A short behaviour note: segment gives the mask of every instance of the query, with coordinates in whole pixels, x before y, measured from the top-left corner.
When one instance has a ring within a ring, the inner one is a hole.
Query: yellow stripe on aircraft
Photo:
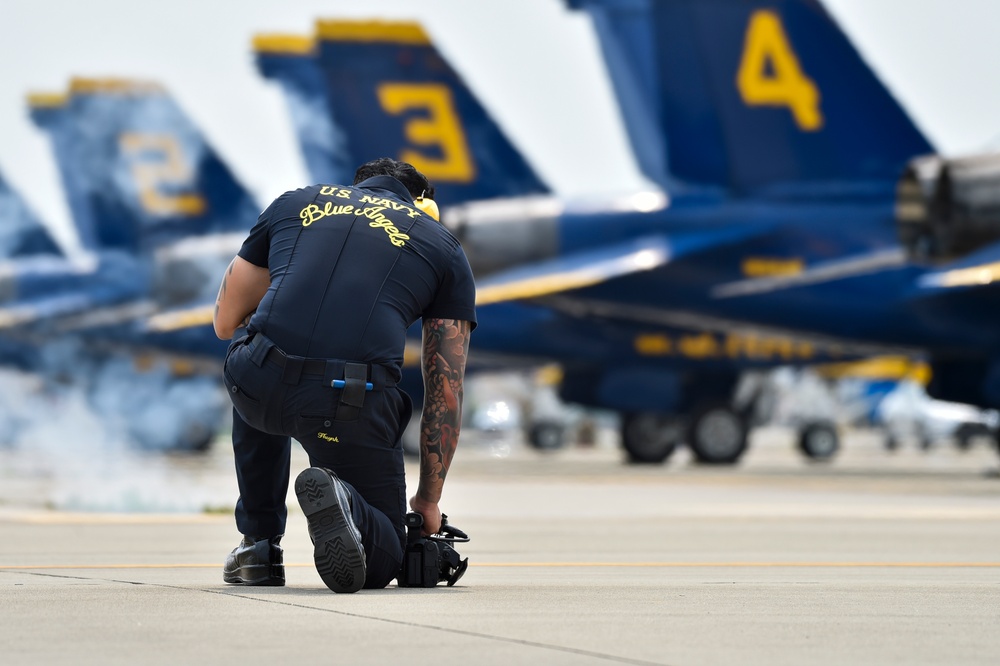
[[[186,310],[163,313],[150,317],[146,324],[147,330],[158,332],[167,332],[181,329],[213,324],[214,306],[206,305]]]
[[[90,78],[76,77],[71,79],[67,93],[51,93],[45,92],[27,94],[28,105],[35,108],[57,108],[65,106],[71,96],[105,93],[114,94],[157,94],[165,92],[162,86],[154,82],[117,78]]]
[[[403,367],[413,367],[420,368],[422,359],[422,344],[420,341],[407,338],[404,349]]]
[[[751,278],[796,275],[803,273],[805,269],[804,259],[797,258],[747,257],[742,260],[742,271],[744,275]]]
[[[29,93],[27,96],[27,101],[30,107],[37,108],[59,108],[65,106],[68,101],[68,95],[61,93],[45,93],[40,92],[36,93]]]
[[[485,305],[514,300],[528,299],[595,285],[612,278],[655,268],[667,260],[668,252],[661,248],[645,248],[623,256],[595,263],[576,269],[529,277],[477,289],[476,305]],[[164,332],[203,325],[213,324],[214,306],[205,305],[186,310],[164,313],[151,317],[147,323],[147,330]]]
[[[487,305],[507,301],[535,298],[595,285],[612,278],[631,273],[653,269],[666,261],[667,257],[666,251],[661,249],[643,249],[622,257],[585,266],[577,269],[526,278],[509,282],[478,288],[476,301],[476,305]]]
[[[590,270],[583,270],[523,280],[515,282],[482,288],[477,291],[476,305],[480,306],[515,300],[530,299],[594,285],[604,281],[606,275]]]
[[[4,329],[11,328],[35,321],[40,317],[40,313],[37,308],[30,306],[19,306],[0,309],[0,329]]]
[[[960,269],[956,269],[925,277],[923,283],[927,285],[949,288],[954,287],[985,285],[1000,281],[1000,261],[988,264]]]
[[[75,77],[70,81],[69,94],[96,94],[100,93],[119,94],[140,94],[161,93],[165,90],[158,84],[154,82],[120,78],[89,78]]]
[[[420,24],[414,22],[398,21],[392,22],[382,21],[319,20],[316,25],[316,34],[318,38],[331,41],[354,42],[384,42],[411,45],[430,45],[431,41]]]
[[[260,53],[301,55],[308,55],[313,53],[315,45],[315,40],[309,36],[286,34],[261,34],[253,37],[252,43],[254,51]]]
[[[923,362],[916,362],[903,356],[882,356],[860,361],[826,364],[816,367],[819,374],[834,379],[849,377],[857,378],[899,380],[909,379],[925,385],[929,382],[931,373],[929,366]]]

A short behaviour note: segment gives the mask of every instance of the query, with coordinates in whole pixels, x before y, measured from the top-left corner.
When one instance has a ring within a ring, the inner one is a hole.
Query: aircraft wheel
[[[987,426],[978,424],[968,423],[963,423],[957,430],[955,434],[956,445],[960,450],[965,451],[970,449],[976,438],[992,438],[993,434]]]
[[[672,454],[683,437],[683,425],[677,417],[653,413],[640,413],[623,415],[621,430],[622,444],[631,463],[664,463]]]
[[[205,431],[191,435],[186,442],[186,450],[196,453],[207,453],[211,448],[215,437],[215,433],[210,431]]]
[[[964,424],[959,427],[955,435],[955,440],[957,448],[962,451],[967,451],[971,448],[972,440],[976,435],[967,424]]]
[[[181,431],[172,433],[174,437],[164,438],[158,433],[151,433],[147,428],[129,424],[128,431],[131,441],[141,449],[151,451],[162,451],[180,454],[205,454],[211,450],[217,432],[203,423],[193,422]]]
[[[528,440],[531,447],[540,450],[554,450],[562,448],[565,442],[565,436],[564,429],[560,424],[549,422],[542,422],[531,425]]]
[[[735,464],[746,450],[748,443],[748,427],[746,419],[735,411],[727,404],[711,404],[696,411],[688,433],[687,442],[698,462],[708,464]]]
[[[823,461],[831,459],[838,450],[840,445],[838,433],[834,426],[828,423],[817,422],[809,424],[800,431],[798,446],[801,452],[812,460]],[[889,444],[890,438],[886,440],[886,448],[891,448]]]

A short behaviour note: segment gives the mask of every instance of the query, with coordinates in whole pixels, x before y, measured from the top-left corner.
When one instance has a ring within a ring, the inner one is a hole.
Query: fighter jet
[[[12,259],[3,264],[3,298],[0,302],[0,333],[33,351],[33,371],[81,384],[94,405],[106,418],[118,420],[134,441],[144,448],[205,450],[223,421],[225,399],[218,380],[225,344],[197,329],[155,334],[145,327],[146,319],[162,309],[214,294],[219,278],[260,210],[164,89],[156,83],[117,79],[74,79],[65,93],[29,95],[32,119],[49,134],[80,242],[87,252],[81,256],[38,256]]]
[[[664,267],[721,252],[740,252],[763,233],[761,225],[735,224],[721,192],[687,186],[683,202],[667,188],[610,201],[575,202],[552,196],[454,70],[443,59],[419,25],[408,23],[319,21],[313,38],[278,35],[259,36],[254,42],[261,72],[282,84],[313,178],[320,180],[339,176],[323,146],[335,145],[355,163],[386,152],[419,164],[442,184],[438,197],[445,205],[445,221],[461,237],[479,278],[481,318],[493,324],[477,331],[476,354],[492,353],[508,359],[555,359],[564,366],[563,397],[574,402],[623,411],[623,442],[633,460],[663,460],[682,437],[688,439],[697,457],[706,462],[736,461],[745,449],[751,398],[734,405],[736,387],[743,369],[859,356],[870,351],[858,345],[847,347],[834,340],[794,340],[785,335],[729,327],[722,331],[690,316],[652,322],[625,315],[579,311],[565,294],[631,278],[640,282]],[[744,263],[751,273],[787,270],[795,261],[766,256],[750,256]],[[828,446],[821,452],[804,436],[803,449],[818,456],[833,453]],[[671,218],[679,208],[685,216]]]
[[[750,0],[594,2],[571,3],[592,15],[638,164],[660,190],[615,200],[576,202],[550,195],[507,141],[497,126],[415,23],[322,21],[312,37],[266,36],[256,41],[261,71],[283,83],[309,166],[334,163],[323,146],[337,146],[340,165],[388,153],[417,164],[440,184],[446,222],[462,240],[478,274],[480,317],[475,353],[511,360],[556,360],[565,372],[560,395],[567,401],[621,411],[623,444],[633,460],[662,460],[683,440],[702,462],[734,462],[746,449],[751,398],[741,400],[737,389],[745,369],[861,358],[876,353],[927,354],[936,375],[931,390],[988,407],[999,398],[992,379],[997,329],[983,300],[994,278],[996,250],[991,247],[943,266],[928,260],[927,246],[968,247],[978,208],[961,199],[963,189],[942,184],[984,182],[983,172],[966,163],[917,160],[933,149],[817,2],[804,0],[763,3]],[[829,431],[803,429],[801,449],[818,457],[831,454]],[[933,204],[942,199],[958,203],[962,215],[941,220]],[[978,237],[990,239],[988,223]],[[473,193],[484,182],[492,191]]]

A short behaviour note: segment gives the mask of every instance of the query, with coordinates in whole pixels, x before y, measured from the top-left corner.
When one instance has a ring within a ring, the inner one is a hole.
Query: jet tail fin
[[[18,257],[43,254],[62,255],[62,251],[48,230],[31,211],[17,193],[0,177],[0,258],[6,259]]]
[[[73,79],[66,94],[29,96],[30,115],[36,124],[49,134],[81,243],[88,250],[114,248],[135,251],[152,249],[190,235],[249,230],[260,209],[169,94],[155,83],[116,79]]]
[[[341,129],[334,121],[331,110],[331,104],[322,72],[316,57],[315,40],[310,37],[282,34],[256,36],[253,41],[258,69],[265,78],[276,81],[284,94],[292,123],[310,178],[317,183],[350,183],[357,164],[351,164],[348,158],[346,140]]]
[[[648,177],[669,188],[672,179],[743,192],[804,182],[845,185],[857,181],[889,183],[898,178],[908,158],[931,151],[930,145],[817,0],[566,0],[571,8],[584,10],[591,15],[639,166]]]
[[[344,161],[351,169],[371,159],[388,156],[410,162],[434,184],[438,201],[448,204],[499,197],[544,193],[549,191],[460,77],[441,55],[422,28],[417,23],[339,20],[318,22],[311,49],[286,37],[260,36],[255,41],[259,67],[264,75],[279,80],[287,94],[308,166],[321,163],[314,152],[329,142],[330,130],[317,118],[323,105],[341,134]],[[312,175],[326,179],[323,171]],[[323,128],[313,135],[316,126]]]

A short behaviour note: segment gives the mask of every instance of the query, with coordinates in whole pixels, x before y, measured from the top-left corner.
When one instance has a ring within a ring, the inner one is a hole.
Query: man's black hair
[[[382,175],[394,177],[403,184],[414,199],[421,197],[434,198],[434,188],[429,182],[427,178],[408,163],[386,157],[382,157],[363,164],[356,170],[353,184],[356,185],[365,180],[372,177]]]

